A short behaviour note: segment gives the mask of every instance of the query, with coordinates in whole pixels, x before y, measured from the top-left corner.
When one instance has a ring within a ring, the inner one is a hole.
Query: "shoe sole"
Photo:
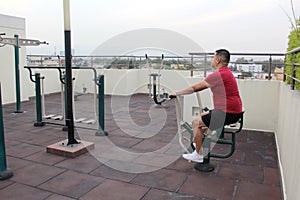
[[[185,159],[190,162],[192,161],[195,162],[199,163],[203,163],[203,159],[201,160],[197,160],[189,159],[182,157]]]

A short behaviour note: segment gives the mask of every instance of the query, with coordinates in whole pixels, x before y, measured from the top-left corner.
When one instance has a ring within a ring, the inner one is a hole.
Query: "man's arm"
[[[209,86],[209,84],[207,82],[203,80],[198,83],[191,86],[183,90],[179,91],[175,93],[171,93],[170,96],[171,97],[180,96],[178,95],[183,95],[192,94],[192,93],[200,91],[208,88]]]
[[[194,93],[195,92],[201,91],[208,88],[209,86],[209,84],[204,80],[202,81],[201,81],[198,83],[192,86],[190,86],[194,89]]]

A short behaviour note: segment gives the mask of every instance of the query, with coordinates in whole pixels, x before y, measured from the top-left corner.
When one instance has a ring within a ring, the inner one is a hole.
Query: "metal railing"
[[[300,63],[296,63],[296,56],[300,51],[300,47],[298,47],[292,50],[287,52],[285,56],[292,55],[292,62],[290,63],[286,63],[284,74],[284,81],[288,80],[287,79],[287,77],[291,79],[290,86],[291,84],[291,90],[293,90],[295,89],[296,81],[299,85],[300,84],[300,80],[296,77],[297,73],[297,66],[300,66]],[[286,71],[286,70],[288,66],[291,66],[291,74],[288,74]]]
[[[139,69],[148,67],[147,64],[147,60],[145,56],[124,55],[118,56],[120,55],[103,55],[99,56],[72,56],[72,66],[84,66],[98,68],[103,68],[110,69],[108,68],[125,69]],[[34,66],[60,66],[64,65],[64,56],[46,55],[27,55],[27,65]],[[165,66],[169,66],[172,64],[179,66],[180,65],[184,65],[184,67],[191,65],[190,60],[190,56],[183,57],[177,56],[164,56]],[[150,66],[154,68],[159,68],[161,63],[162,55],[158,56],[148,56],[150,62]]]
[[[284,61],[285,53],[232,53],[232,58],[246,57],[250,60],[238,61],[232,61],[230,64],[234,73],[240,73],[239,77],[243,78],[244,77],[243,73],[249,72],[250,74],[254,74],[261,78],[264,74],[266,76],[262,79],[272,79],[272,75],[276,76],[281,74],[283,77],[283,72],[274,72],[275,67],[284,68]],[[73,66],[80,66],[93,67],[99,69],[108,69],[112,68],[121,69],[141,69],[150,67],[154,69],[159,69],[161,66],[162,56],[147,56],[151,59],[148,64],[145,56],[124,56],[108,55],[106,56],[73,56],[72,63]],[[173,69],[190,70],[190,76],[198,75],[196,74],[206,77],[211,70],[211,59],[214,53],[190,53],[189,56],[164,56],[163,69]],[[64,57],[44,55],[27,55],[27,65],[34,66],[60,66],[64,65]],[[248,70],[239,69],[235,66],[241,66],[244,65],[261,65],[264,69],[257,70],[253,69]],[[274,58],[280,58],[280,63],[279,61]]]
[[[283,72],[275,72],[274,68],[278,67],[280,68],[284,67],[284,63],[285,53],[231,53],[232,60],[239,58],[249,57],[250,59],[251,60],[244,59],[244,61],[232,61],[228,64],[232,66],[237,65],[261,65],[267,65],[267,70],[263,71],[262,70],[258,71],[252,70],[254,69],[247,71],[249,72],[257,74],[263,74],[267,73],[267,76],[264,78],[270,80],[272,79],[272,74],[276,76],[277,75],[283,74]],[[207,66],[210,64],[209,60],[211,60],[214,54],[214,53],[201,52],[199,53],[189,53],[190,57],[191,55],[192,64],[196,58],[201,58],[205,61],[205,66]],[[208,71],[210,67],[206,67],[205,69],[204,67],[204,77],[206,77],[207,71]],[[191,76],[195,75],[194,74],[194,68],[192,68],[191,71]],[[242,70],[236,70],[232,69],[233,72],[242,72]],[[277,57],[277,58],[280,58],[276,60],[273,59]],[[253,59],[256,58],[256,60]],[[243,77],[242,74],[241,77]]]

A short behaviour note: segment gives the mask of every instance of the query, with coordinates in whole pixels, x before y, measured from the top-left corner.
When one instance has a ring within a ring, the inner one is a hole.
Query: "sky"
[[[219,48],[226,48],[233,52],[263,52],[273,53],[286,51],[288,40],[288,36],[291,30],[291,25],[288,16],[292,17],[291,0],[173,0],[151,0],[151,1],[139,0],[70,0],[72,47],[75,49],[76,55],[90,55],[97,47],[113,37],[130,31],[147,28],[154,28],[168,30],[176,32],[185,36],[197,43],[201,48],[208,52],[212,52]],[[33,47],[27,48],[27,54],[51,54],[58,53],[64,49],[63,1],[64,0],[1,0],[0,14],[22,17],[26,19],[26,37],[29,39],[36,39],[49,42],[48,46]],[[296,16],[300,17],[300,0],[293,0]]]

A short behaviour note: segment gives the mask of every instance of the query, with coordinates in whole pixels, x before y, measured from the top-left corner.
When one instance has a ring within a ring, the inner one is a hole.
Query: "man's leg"
[[[203,129],[203,127],[207,127],[206,126],[202,120],[202,116],[206,115],[210,112],[204,112],[196,119],[192,121],[192,124],[194,136],[194,141],[196,144],[196,152],[199,154],[201,154],[202,141],[204,134],[206,130]]]

